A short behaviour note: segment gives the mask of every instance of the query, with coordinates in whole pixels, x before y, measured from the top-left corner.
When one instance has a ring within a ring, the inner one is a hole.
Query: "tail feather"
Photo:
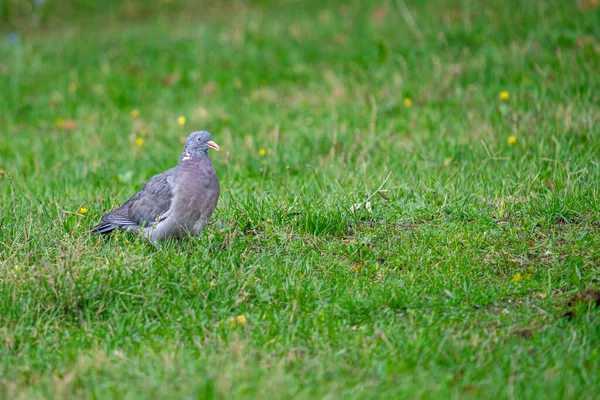
[[[135,225],[127,216],[127,201],[122,206],[104,215],[101,219],[100,223],[92,228],[91,228],[90,232],[101,234],[105,234],[111,232],[116,229],[126,227],[131,225]]]
[[[116,229],[118,226],[114,225],[109,222],[102,222],[90,229],[92,233],[104,234],[108,233]]]

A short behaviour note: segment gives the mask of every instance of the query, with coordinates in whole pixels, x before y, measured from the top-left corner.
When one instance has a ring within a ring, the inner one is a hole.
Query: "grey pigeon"
[[[211,135],[205,131],[196,131],[189,135],[177,166],[152,177],[138,192],[116,209],[101,218],[101,223],[91,229],[92,232],[103,234],[110,232],[117,228],[139,232],[155,244],[170,237],[180,237],[199,234],[203,229],[216,208],[220,189],[215,169],[208,153],[209,149],[219,150],[219,146],[213,141]]]

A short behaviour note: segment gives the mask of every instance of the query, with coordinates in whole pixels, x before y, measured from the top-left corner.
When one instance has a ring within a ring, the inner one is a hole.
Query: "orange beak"
[[[221,150],[220,149],[220,147],[213,141],[208,141],[207,143],[208,147],[217,151]]]

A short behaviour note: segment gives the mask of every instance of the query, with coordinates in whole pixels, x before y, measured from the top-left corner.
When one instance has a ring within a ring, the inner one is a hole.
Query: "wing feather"
[[[174,188],[173,188],[177,173],[175,167],[165,172],[154,176],[134,195],[115,210],[103,216],[100,224],[91,229],[93,232],[102,233],[106,233],[118,228],[124,228],[130,226],[139,226],[150,225],[160,220],[163,215],[170,209]]]

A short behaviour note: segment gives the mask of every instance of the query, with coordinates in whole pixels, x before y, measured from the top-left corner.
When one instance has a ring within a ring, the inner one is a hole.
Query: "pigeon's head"
[[[206,154],[209,149],[213,149],[219,151],[220,147],[213,141],[211,136],[209,132],[205,131],[195,131],[190,134],[187,139],[185,145],[185,153],[190,154],[199,154],[204,153]]]

